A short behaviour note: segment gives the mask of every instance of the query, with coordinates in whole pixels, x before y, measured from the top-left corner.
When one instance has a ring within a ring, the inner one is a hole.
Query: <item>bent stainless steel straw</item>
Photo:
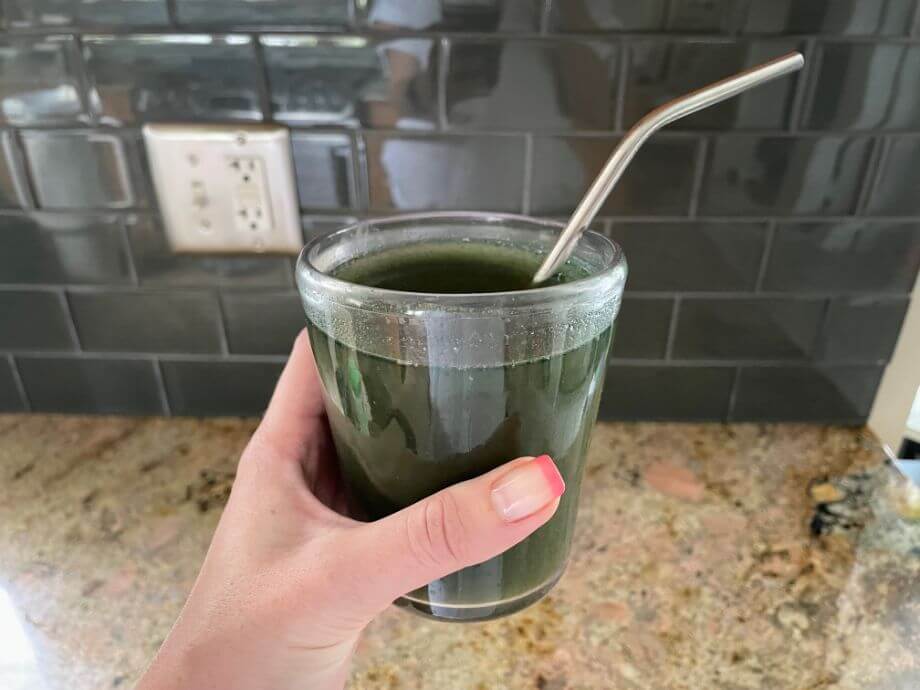
[[[533,284],[537,285],[553,275],[569,256],[581,235],[591,222],[630,162],[643,143],[656,131],[669,123],[739,94],[763,83],[798,70],[805,64],[801,53],[793,52],[709,85],[673,100],[651,111],[632,127],[611,155],[604,167],[583,198],[557,241],[534,276]]]

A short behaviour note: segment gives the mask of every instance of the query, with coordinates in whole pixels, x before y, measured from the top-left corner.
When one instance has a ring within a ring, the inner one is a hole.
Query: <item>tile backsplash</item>
[[[806,54],[805,70],[675,123],[643,148],[606,204],[596,227],[623,244],[632,270],[611,356],[602,416],[618,419],[864,421],[898,334],[920,262],[920,0],[439,0],[0,0],[0,410],[147,414],[251,414],[262,410],[303,317],[292,281],[293,257],[176,255],[168,247],[153,194],[139,127],[150,121],[277,122],[290,126],[305,241],[364,216],[431,209],[494,210],[562,218],[569,214],[622,135],[643,113],[697,86],[796,48]]]

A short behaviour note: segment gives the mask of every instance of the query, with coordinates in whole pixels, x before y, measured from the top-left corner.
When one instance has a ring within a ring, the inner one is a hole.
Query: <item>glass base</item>
[[[467,604],[459,605],[441,604],[406,595],[396,600],[393,604],[426,618],[446,622],[481,622],[493,620],[516,613],[543,598],[555,585],[564,573],[564,567],[557,574],[538,587],[514,598],[479,604]]]

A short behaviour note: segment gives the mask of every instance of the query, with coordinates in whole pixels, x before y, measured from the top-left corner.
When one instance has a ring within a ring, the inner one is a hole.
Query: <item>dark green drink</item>
[[[521,456],[551,455],[565,480],[567,490],[554,517],[523,542],[485,563],[464,569],[405,596],[399,603],[435,617],[453,620],[483,620],[515,611],[540,598],[562,574],[570,547],[586,450],[598,407],[614,316],[603,322],[594,311],[587,315],[591,325],[564,323],[561,312],[550,319],[527,303],[505,315],[490,316],[489,303],[478,313],[428,314],[420,330],[396,317],[381,324],[356,323],[355,318],[308,318],[308,329],[326,397],[326,407],[342,473],[353,509],[363,518],[378,520],[454,483],[471,478]],[[413,294],[423,305],[432,300],[466,307],[474,300],[509,299],[519,290],[522,296],[590,282],[593,266],[575,257],[552,282],[556,287],[526,290],[541,257],[535,250],[490,242],[438,241],[404,243],[342,262],[328,273],[353,285],[383,289],[397,296]],[[367,329],[376,332],[362,341],[354,333]],[[377,346],[391,338],[394,347]],[[576,306],[567,311],[577,321]]]

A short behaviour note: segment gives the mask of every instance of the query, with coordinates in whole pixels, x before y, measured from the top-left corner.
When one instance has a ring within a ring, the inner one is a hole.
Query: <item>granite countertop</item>
[[[802,426],[648,424],[599,424],[592,443],[571,565],[558,586],[540,603],[518,615],[486,624],[464,625],[434,623],[393,608],[372,624],[358,651],[351,688],[466,690],[595,688],[856,689],[906,690],[920,688],[920,523],[902,518],[898,484],[865,430]],[[5,690],[130,688],[168,631],[192,583],[230,487],[236,460],[255,424],[253,420],[215,420],[0,416],[0,686]]]

